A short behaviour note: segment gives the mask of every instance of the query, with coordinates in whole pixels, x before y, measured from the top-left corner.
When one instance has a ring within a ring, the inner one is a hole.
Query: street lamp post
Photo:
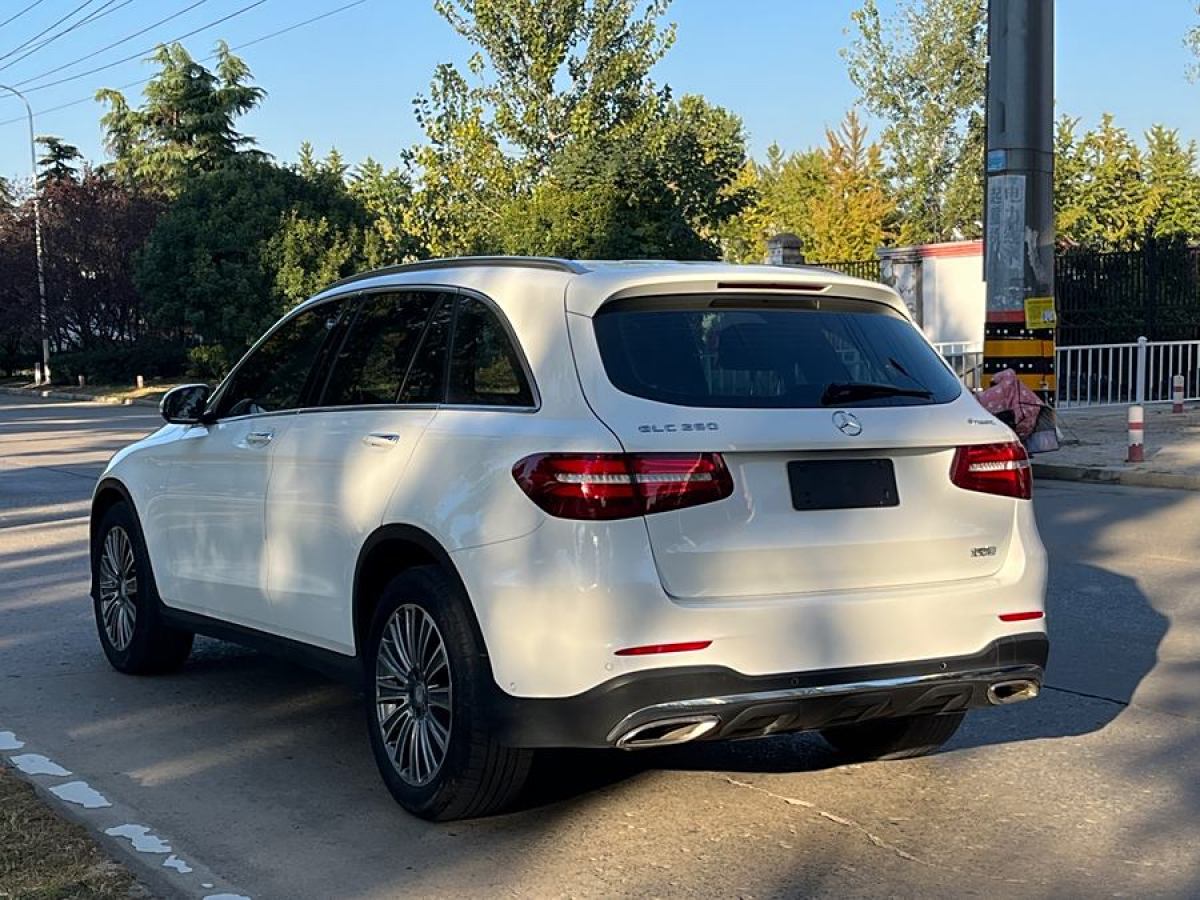
[[[35,233],[36,267],[39,295],[39,314],[42,344],[42,376],[47,385],[50,381],[50,373],[48,325],[40,213],[40,205],[37,182],[36,144],[33,111],[26,97],[13,87],[0,84],[0,89],[8,92],[20,99],[25,106],[28,120],[30,159],[31,163]]]

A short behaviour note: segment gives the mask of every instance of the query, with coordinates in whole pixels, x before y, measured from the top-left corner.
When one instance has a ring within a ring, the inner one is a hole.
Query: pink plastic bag
[[[976,398],[990,412],[997,414],[1007,411],[1013,413],[1014,429],[1019,438],[1025,439],[1033,432],[1040,413],[1044,405],[1038,396],[1021,382],[1016,372],[1011,369],[1004,369],[992,375],[992,386],[979,393]]]

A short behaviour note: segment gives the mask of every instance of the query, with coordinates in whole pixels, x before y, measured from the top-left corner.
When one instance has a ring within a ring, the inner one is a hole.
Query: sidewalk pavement
[[[1200,490],[1200,405],[1189,403],[1182,414],[1173,414],[1169,403],[1145,406],[1144,463],[1125,463],[1128,449],[1127,405],[1059,410],[1058,421],[1064,439],[1060,451],[1034,456],[1035,477],[1079,481],[1090,481],[1181,489]]]
[[[32,385],[0,385],[0,394],[5,394],[32,398],[36,397],[63,400],[96,402],[117,405],[137,405],[158,408],[163,390],[159,388],[147,388],[147,396],[130,396],[131,391],[120,394],[89,393],[73,391],[68,388],[44,388]]]

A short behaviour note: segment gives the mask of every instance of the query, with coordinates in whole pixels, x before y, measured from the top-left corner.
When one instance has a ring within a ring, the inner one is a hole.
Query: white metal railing
[[[982,379],[983,350],[979,342],[962,342],[935,342],[934,346],[943,356],[966,385],[974,391],[984,386]]]
[[[1153,342],[1141,337],[1138,342],[1072,346],[1061,346],[1056,349],[1057,396],[1059,408],[1095,406],[1119,404],[1171,402],[1174,375],[1184,376],[1184,400],[1200,400],[1200,341],[1169,341]]]

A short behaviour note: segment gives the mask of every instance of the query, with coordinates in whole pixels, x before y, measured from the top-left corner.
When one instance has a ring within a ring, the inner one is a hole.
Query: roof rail
[[[325,290],[341,287],[363,280],[386,275],[453,268],[478,267],[505,267],[528,268],[556,271],[572,274],[584,274],[590,270],[575,261],[548,257],[502,256],[473,256],[440,258],[382,267],[343,278],[328,286]]]

